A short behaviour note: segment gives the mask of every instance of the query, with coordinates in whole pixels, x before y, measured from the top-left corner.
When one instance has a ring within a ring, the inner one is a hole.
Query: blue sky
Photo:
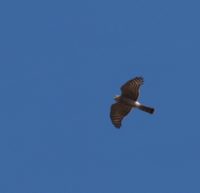
[[[199,116],[200,48],[199,1],[172,0],[164,1],[131,0],[119,1],[109,0],[93,1],[89,0],[63,1],[47,1],[43,0],[37,1],[0,1],[0,86],[1,90],[0,99],[0,193],[160,193],[200,193],[200,131]],[[109,118],[110,105],[114,102],[112,97],[119,93],[120,86],[129,79],[140,74],[145,78],[145,83],[141,89],[140,101],[156,108],[156,113],[152,116],[135,109],[124,121],[122,127],[119,131],[113,127]]]

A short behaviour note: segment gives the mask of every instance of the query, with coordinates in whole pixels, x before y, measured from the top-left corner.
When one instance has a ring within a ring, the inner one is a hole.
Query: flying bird
[[[140,87],[144,82],[144,81],[143,77],[135,77],[127,82],[123,85],[121,87],[121,95],[118,95],[114,97],[116,103],[112,104],[110,112],[110,117],[113,124],[116,128],[120,128],[123,119],[133,108],[137,108],[143,111],[148,113],[153,114],[154,110],[154,108],[150,107],[144,105],[139,102],[138,101]]]

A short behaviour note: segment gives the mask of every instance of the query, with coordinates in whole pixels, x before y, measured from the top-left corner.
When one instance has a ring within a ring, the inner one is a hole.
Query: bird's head
[[[114,98],[114,100],[118,102],[119,101],[120,101],[121,96],[120,95],[116,95]]]

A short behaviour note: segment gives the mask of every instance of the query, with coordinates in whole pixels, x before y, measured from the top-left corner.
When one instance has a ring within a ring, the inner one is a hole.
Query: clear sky
[[[200,2],[196,0],[187,1],[183,0],[126,0],[122,1],[106,0],[64,0],[41,0],[27,1],[1,0],[0,5],[0,144],[0,193],[200,193],[200,117],[199,113],[200,103],[200,92],[199,88],[200,78]],[[141,89],[140,102],[155,107],[156,111],[153,116],[135,109],[124,121],[122,127],[119,131],[113,127],[109,118],[110,106],[114,101],[113,96],[120,93],[119,89],[122,84],[131,78],[139,75],[144,76],[145,82]]]

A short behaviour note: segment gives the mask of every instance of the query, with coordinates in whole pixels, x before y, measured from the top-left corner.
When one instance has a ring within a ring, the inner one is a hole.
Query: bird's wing
[[[131,111],[132,107],[128,105],[124,104],[120,102],[112,104],[110,113],[110,117],[113,124],[116,128],[120,128],[121,126],[122,119]]]
[[[142,85],[144,81],[143,77],[136,77],[132,79],[127,82],[123,85],[121,87],[122,96],[129,98],[136,101],[139,95],[139,89],[141,85]]]

